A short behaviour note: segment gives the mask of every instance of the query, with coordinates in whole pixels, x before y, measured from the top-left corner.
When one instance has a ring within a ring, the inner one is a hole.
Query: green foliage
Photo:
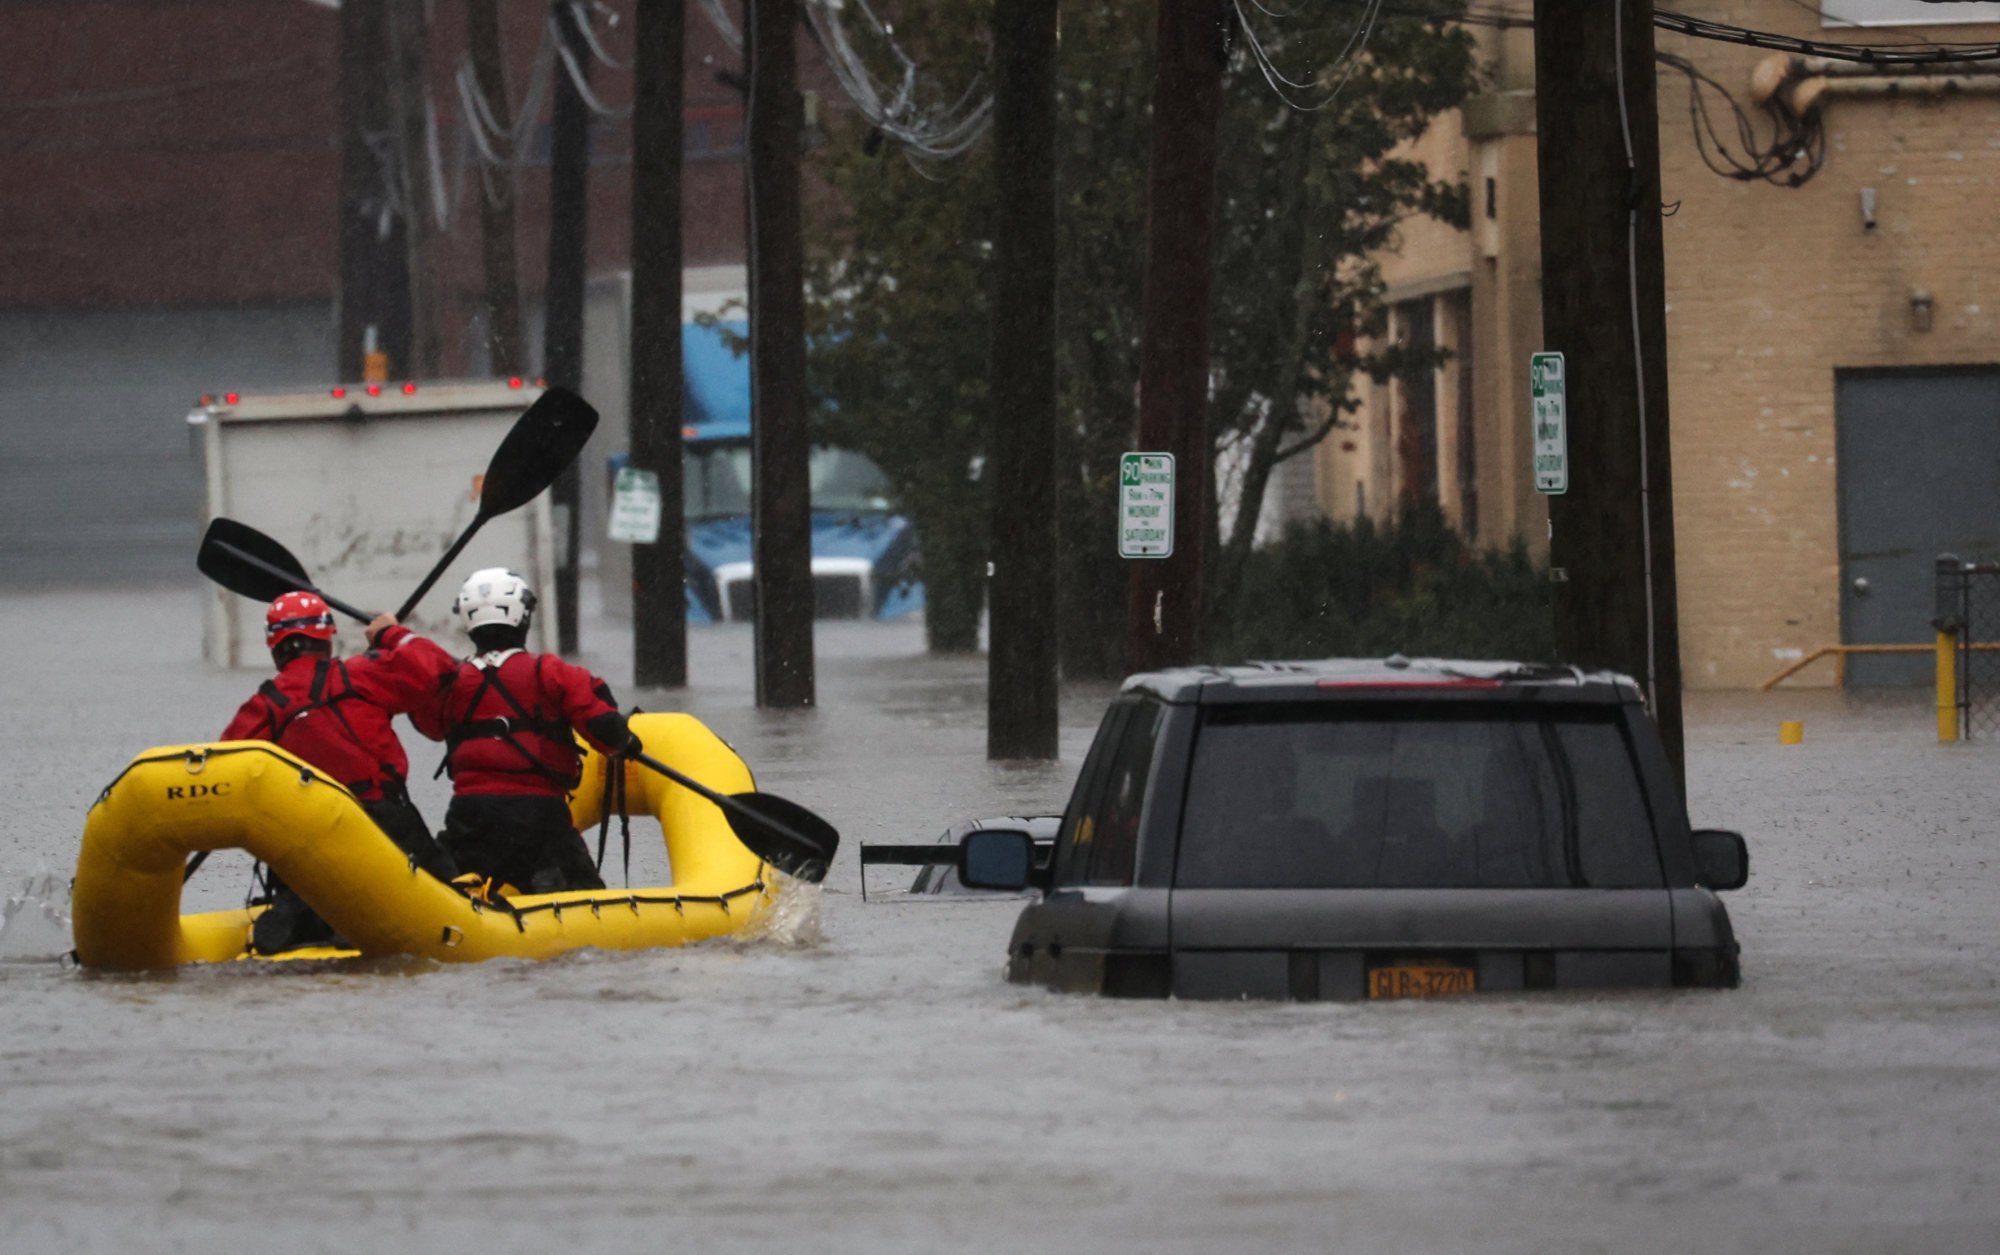
[[[1138,364],[1153,40],[1156,14],[1152,4],[1089,3],[1065,0],[1057,69],[1058,297],[1057,372],[1058,394],[1058,582],[1059,656],[1066,676],[1108,678],[1124,672],[1127,572],[1115,550],[1118,459],[1136,445]]]
[[[1329,106],[1313,112],[1291,108],[1273,97],[1239,39],[1221,124],[1217,265],[1212,316],[1213,443],[1233,453],[1232,517],[1211,520],[1210,607],[1229,602],[1248,555],[1271,474],[1282,461],[1309,453],[1354,408],[1353,378],[1435,366],[1390,344],[1363,351],[1356,340],[1383,330],[1382,282],[1375,256],[1395,245],[1397,227],[1411,216],[1426,215],[1463,229],[1469,222],[1469,196],[1458,171],[1433,171],[1396,153],[1399,145],[1420,138],[1438,112],[1458,106],[1476,79],[1473,43],[1464,28],[1404,20],[1377,23],[1363,57],[1339,71],[1352,74]],[[1352,21],[1313,26],[1266,17],[1258,19],[1261,40],[1278,66],[1299,78],[1304,67],[1332,64],[1352,29]]]
[[[881,466],[921,537],[930,647],[940,651],[976,649],[990,506],[971,469],[984,451],[990,410],[986,384],[991,334],[991,234],[990,149],[984,146],[944,169],[919,169],[890,148],[877,157],[864,152],[867,124],[850,115],[811,160],[826,190],[808,217],[808,386],[815,401],[815,439],[865,452]],[[985,16],[978,7],[926,3],[898,21],[899,37],[919,48],[945,82],[984,64]]]
[[[1364,517],[1349,529],[1321,520],[1292,526],[1278,544],[1250,553],[1235,600],[1220,615],[1208,656],[1219,663],[1263,659],[1404,655],[1545,661],[1554,655],[1546,567],[1534,564],[1518,541],[1510,550],[1475,552],[1451,529],[1434,506],[1407,511],[1389,526],[1380,528]]]
[[[1367,255],[1392,244],[1397,224],[1419,213],[1464,226],[1468,199],[1458,171],[1435,172],[1391,154],[1464,96],[1476,77],[1469,35],[1443,23],[1384,19],[1332,104],[1311,113],[1287,107],[1257,72],[1239,32],[1227,74],[1219,137],[1216,266],[1212,313],[1213,443],[1235,451],[1237,520],[1254,520],[1273,467],[1308,450],[1340,422],[1355,373],[1383,374],[1411,363],[1356,352],[1355,337],[1381,326],[1380,277]],[[825,193],[808,216],[810,373],[819,438],[861,449],[883,466],[923,537],[932,648],[969,648],[975,643],[991,504],[967,469],[985,451],[991,323],[991,146],[943,167],[918,168],[893,150],[867,155],[865,123],[838,124],[810,161]],[[1071,676],[1116,675],[1123,667],[1126,571],[1113,550],[1117,454],[1134,446],[1155,8],[1121,0],[1065,0],[1057,67],[1058,305],[1057,309],[1059,609],[1063,669]],[[893,7],[897,38],[922,66],[922,81],[947,98],[986,71],[989,6],[956,0],[908,0]],[[1324,15],[1258,19],[1264,44],[1294,78],[1336,62],[1354,22]],[[1235,520],[1225,549],[1221,519],[1210,514],[1212,604],[1231,604],[1254,527]]]

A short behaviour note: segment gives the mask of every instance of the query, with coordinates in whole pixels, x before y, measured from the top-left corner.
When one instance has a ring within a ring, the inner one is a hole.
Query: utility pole
[[[802,213],[800,183],[803,106],[796,75],[795,34],[800,15],[799,0],[748,0],[745,48],[748,81],[747,162],[753,470],[752,505],[757,705],[767,707],[800,707],[814,705],[814,593],[810,561],[809,437],[805,413]]]
[[[629,398],[632,466],[658,475],[661,499],[661,528],[656,543],[633,545],[634,682],[641,688],[682,687],[687,683],[683,495],[682,235],[681,230],[685,0],[639,0],[635,17],[632,203],[632,295]]]
[[[339,273],[339,318],[336,372],[341,381],[359,381],[364,374],[364,347],[373,331],[376,347],[386,352],[397,368],[407,366],[409,342],[408,264],[401,221],[389,212],[382,163],[370,142],[386,140],[390,129],[384,0],[351,0],[339,10],[339,91],[341,183],[338,207]]]
[[[551,209],[545,309],[544,374],[549,384],[576,391],[581,387],[589,160],[589,115],[586,103],[559,55],[553,70],[555,79],[550,162]],[[555,569],[558,651],[569,655],[578,649],[577,570],[581,533],[579,467],[573,462],[556,480],[550,497],[559,514],[562,542]],[[587,73],[591,55],[568,0],[551,0],[559,40],[580,72]]]
[[[1658,137],[1651,0],[1536,0],[1535,13],[1536,84],[1542,243],[1544,348],[1566,354],[1569,488],[1550,500],[1555,643],[1564,661],[1614,668],[1639,680],[1677,773],[1684,779],[1680,657],[1677,622]]]
[[[1136,671],[1196,662],[1202,609],[1202,546],[1211,471],[1208,447],[1208,334],[1215,209],[1215,165],[1222,71],[1226,62],[1227,6],[1215,0],[1160,0],[1156,41],[1140,359],[1138,444],[1142,451],[1173,453],[1175,462],[1173,553],[1165,559],[1133,559],[1128,586],[1128,660]]]
[[[1005,0],[995,6],[993,46],[995,165],[998,215],[995,236],[995,314],[990,375],[992,408],[992,573],[989,588],[988,756],[997,759],[1054,759],[1058,752],[1055,592],[1055,385],[1056,248],[1054,146],[1057,0]]]
[[[501,154],[510,160],[506,170],[482,167],[480,210],[490,373],[497,376],[520,376],[526,372],[525,344],[521,320],[516,253],[516,181],[511,148]],[[467,0],[468,45],[476,85],[486,103],[499,133],[510,137],[514,126],[498,19],[498,0]]]
[[[390,81],[388,99],[396,161],[402,193],[403,240],[410,310],[410,346],[401,374],[414,378],[434,378],[440,373],[442,357],[442,297],[439,268],[434,264],[438,231],[435,215],[436,190],[430,158],[430,126],[425,109],[428,20],[423,0],[389,0],[386,21],[387,70]]]

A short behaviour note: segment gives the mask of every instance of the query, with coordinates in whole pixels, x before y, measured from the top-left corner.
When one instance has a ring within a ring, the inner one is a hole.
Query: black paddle
[[[473,519],[395,614],[398,621],[404,621],[486,521],[524,505],[545,490],[578,455],[596,427],[598,412],[575,393],[551,385],[520,417],[494,453],[482,481],[480,503]]]
[[[269,602],[291,591],[311,592],[321,597],[331,608],[367,624],[374,617],[317,589],[297,558],[275,540],[256,529],[231,519],[219,517],[212,521],[203,537],[197,557],[197,569],[221,587],[254,600]]]
[[[839,833],[826,821],[805,807],[775,795],[753,791],[725,796],[648,755],[641,753],[626,756],[719,806],[736,835],[751,852],[788,875],[813,884],[823,880],[839,844]]]

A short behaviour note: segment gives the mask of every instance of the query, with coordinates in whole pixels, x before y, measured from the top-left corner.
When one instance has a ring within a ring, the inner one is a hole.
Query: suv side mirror
[[[1699,881],[1714,891],[1739,889],[1746,883],[1749,872],[1747,845],[1742,835],[1731,831],[1702,829],[1692,832],[1693,850]]]
[[[1035,843],[1029,832],[1013,829],[979,829],[965,835],[959,843],[958,871],[960,881],[966,888],[1008,891],[1020,891],[1030,886],[1034,880]]]

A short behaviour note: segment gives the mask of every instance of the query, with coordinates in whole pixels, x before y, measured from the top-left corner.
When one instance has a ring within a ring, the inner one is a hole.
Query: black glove
[[[615,711],[609,711],[595,717],[589,721],[586,728],[595,740],[615,753],[636,754],[643,750],[642,742],[630,729],[626,716]]]

